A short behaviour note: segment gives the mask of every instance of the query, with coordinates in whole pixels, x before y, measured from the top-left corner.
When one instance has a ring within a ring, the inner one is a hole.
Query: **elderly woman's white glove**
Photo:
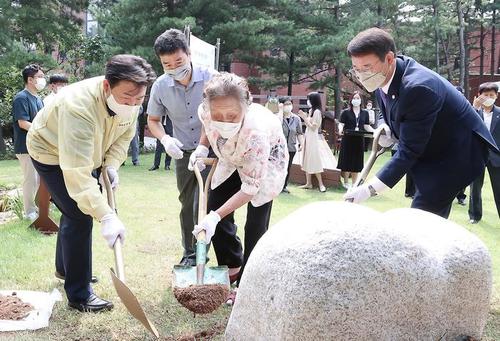
[[[199,144],[195,150],[194,150],[190,156],[188,166],[188,170],[193,171],[195,163],[199,170],[202,171],[206,168],[206,166],[204,162],[200,160],[197,161],[197,158],[205,158],[207,157],[209,153],[209,149],[205,146],[201,144]]]
[[[212,211],[207,215],[205,216],[199,224],[194,226],[193,232],[192,232],[195,237],[197,237],[199,233],[203,230],[205,230],[206,235],[205,236],[205,240],[207,244],[210,243],[211,239],[215,233],[216,227],[219,222],[220,222],[221,218],[218,213],[214,212],[216,211]]]
[[[392,133],[389,126],[385,123],[380,126],[383,127],[384,131],[385,134],[381,134],[379,138],[378,144],[382,147],[384,148],[388,148],[395,144],[398,141]]]

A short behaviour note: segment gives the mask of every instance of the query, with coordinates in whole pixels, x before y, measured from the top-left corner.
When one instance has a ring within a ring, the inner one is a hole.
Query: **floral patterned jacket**
[[[245,114],[241,128],[238,134],[228,139],[222,138],[218,132],[212,128],[210,113],[204,110],[201,104],[198,110],[198,114],[212,148],[219,159],[217,168],[212,179],[211,188],[214,189],[230,177],[236,169],[242,182],[241,190],[246,194],[254,196],[251,201],[253,206],[258,207],[272,200],[279,195],[283,187],[286,175],[289,155],[286,142],[279,119],[269,110],[258,104],[251,104]]]

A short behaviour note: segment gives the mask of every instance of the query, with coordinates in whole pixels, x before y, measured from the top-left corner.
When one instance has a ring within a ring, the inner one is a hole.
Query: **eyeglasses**
[[[359,74],[361,73],[370,72],[374,72],[372,71],[375,66],[379,64],[383,64],[383,62],[379,60],[376,60],[378,61],[374,64],[364,69],[360,70],[358,70],[354,67],[352,67],[349,71],[350,74],[357,79],[359,79]]]

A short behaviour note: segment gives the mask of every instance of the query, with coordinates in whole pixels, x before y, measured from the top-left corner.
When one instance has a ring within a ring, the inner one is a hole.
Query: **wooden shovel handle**
[[[118,237],[113,245],[117,275],[117,276],[121,281],[125,283],[124,266],[122,252],[122,244],[121,239],[122,238]],[[102,167],[101,171],[103,176],[103,180],[107,195],[108,204],[115,213],[117,212],[116,201],[115,193],[111,186],[111,183],[107,171],[107,167]]]
[[[218,160],[215,158],[198,158],[197,161],[202,161],[206,165],[211,165],[211,168],[206,180],[205,185],[200,171],[196,165],[196,162],[193,168],[196,178],[198,182],[199,198],[198,207],[198,223],[205,217],[207,209],[207,200],[208,192],[213,174],[216,168]],[[205,232],[203,229],[197,236],[197,240],[205,241]]]

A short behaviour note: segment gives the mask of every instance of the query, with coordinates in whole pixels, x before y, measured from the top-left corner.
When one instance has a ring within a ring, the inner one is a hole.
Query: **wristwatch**
[[[368,185],[368,188],[370,193],[370,197],[376,196],[378,194],[375,189],[374,189],[372,185]]]

